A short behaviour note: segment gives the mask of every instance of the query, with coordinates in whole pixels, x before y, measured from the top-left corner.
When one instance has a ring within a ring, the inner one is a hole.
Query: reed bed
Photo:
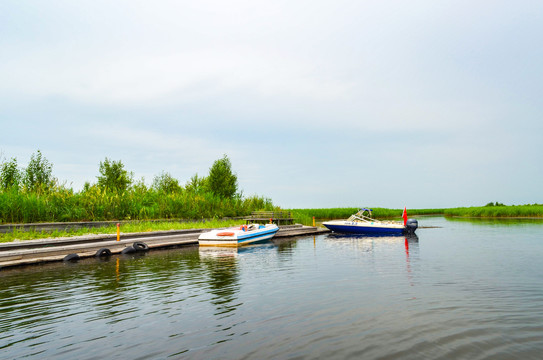
[[[468,217],[491,218],[514,218],[512,217],[520,218],[543,217],[543,205],[537,204],[531,205],[492,206],[474,207],[467,207],[444,209],[444,216],[455,217]]]
[[[0,192],[0,223],[64,222],[79,221],[133,220],[169,219],[173,218],[194,219],[231,217],[243,216],[257,210],[275,210],[271,200],[266,198],[255,196],[247,198],[238,197],[230,198],[222,198],[211,193],[194,194],[187,191],[182,191],[174,193],[167,193],[151,189],[133,189],[122,192],[109,192],[96,187],[77,193],[65,188],[57,188],[45,193],[37,193],[17,191],[10,191]]]

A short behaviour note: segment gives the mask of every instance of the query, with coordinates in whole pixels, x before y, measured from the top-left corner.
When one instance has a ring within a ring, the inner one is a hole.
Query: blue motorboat
[[[404,222],[390,221],[383,221],[372,218],[372,209],[362,208],[357,213],[352,215],[347,220],[334,220],[323,222],[323,225],[333,232],[354,234],[377,235],[400,235],[414,233],[418,226],[417,220],[413,219],[407,219],[406,209],[403,214]]]

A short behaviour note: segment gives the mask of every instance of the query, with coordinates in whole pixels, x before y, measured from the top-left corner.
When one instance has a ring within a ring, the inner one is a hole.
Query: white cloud
[[[540,100],[543,53],[535,44],[541,29],[539,1],[521,1],[512,5],[506,2],[364,1],[198,1],[95,1],[86,3],[69,1],[32,2],[5,2],[0,5],[0,48],[0,115],[4,131],[0,134],[5,156],[26,156],[37,148],[55,157],[51,159],[69,180],[85,170],[92,181],[99,163],[106,156],[124,161],[129,169],[148,179],[163,169],[182,179],[197,172],[205,173],[213,161],[227,152],[251,192],[275,191],[272,196],[302,202],[323,187],[339,189],[337,194],[311,201],[331,202],[350,198],[354,179],[369,172],[376,202],[387,193],[391,200],[398,197],[394,170],[407,168],[396,155],[401,147],[422,166],[433,166],[433,179],[472,188],[469,183],[496,182],[495,188],[510,186],[499,174],[504,158],[515,164],[516,178],[537,179],[542,170],[536,166],[541,112]],[[410,172],[408,178],[414,187],[428,192],[428,197],[448,196],[423,173]],[[59,135],[56,126],[70,124],[71,139]],[[268,177],[260,175],[275,160],[277,172]],[[318,177],[307,188],[304,176]],[[258,148],[259,159],[252,162],[253,151]],[[525,185],[536,193],[537,185]],[[353,159],[362,165],[353,168]]]
[[[274,58],[272,54],[259,54],[249,49],[227,49],[216,48],[197,51],[188,51],[163,55],[119,54],[104,54],[99,58],[89,58],[73,57],[63,61],[50,54],[32,53],[24,59],[18,59],[3,65],[4,92],[14,91],[40,97],[54,95],[68,98],[79,102],[95,104],[145,106],[156,104],[171,103],[182,104],[215,96],[227,96],[230,91],[242,91],[263,97],[290,98],[317,101],[339,98],[348,93],[351,84],[322,76],[314,66],[297,59],[287,58]]]

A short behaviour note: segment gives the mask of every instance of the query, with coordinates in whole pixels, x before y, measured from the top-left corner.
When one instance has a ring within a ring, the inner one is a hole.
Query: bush
[[[12,160],[8,162],[3,162],[0,169],[0,185],[3,190],[7,190],[11,188],[19,189],[22,176],[20,170],[18,169],[17,162],[16,158],[12,158]]]
[[[222,159],[216,160],[210,169],[208,178],[207,179],[207,185],[210,191],[214,194],[224,198],[233,198],[236,193],[238,185],[237,184],[237,175],[233,174],[231,167],[231,163],[226,154]]]
[[[185,188],[185,190],[190,193],[195,194],[199,194],[203,193],[207,191],[207,181],[206,177],[199,177],[197,173],[186,183]]]
[[[181,191],[181,187],[178,180],[174,178],[170,173],[162,171],[162,173],[154,178],[152,188],[165,193],[175,193]]]
[[[55,180],[52,176],[52,164],[45,158],[43,156],[40,150],[37,150],[37,153],[32,155],[29,163],[27,168],[25,169],[24,174],[23,182],[26,188],[30,191],[34,192],[42,190],[47,190],[54,185]]]
[[[99,169],[101,176],[97,176],[98,182],[98,186],[103,189],[107,189],[113,191],[121,192],[125,191],[129,188],[133,181],[133,173],[129,172],[123,168],[124,166],[121,161],[112,161],[107,158],[103,161],[105,162],[100,162]]]

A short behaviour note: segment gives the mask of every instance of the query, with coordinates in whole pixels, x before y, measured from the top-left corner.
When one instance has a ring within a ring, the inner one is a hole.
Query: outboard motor
[[[413,234],[418,227],[418,221],[415,219],[408,219],[406,223],[405,232],[405,233],[409,234]]]

